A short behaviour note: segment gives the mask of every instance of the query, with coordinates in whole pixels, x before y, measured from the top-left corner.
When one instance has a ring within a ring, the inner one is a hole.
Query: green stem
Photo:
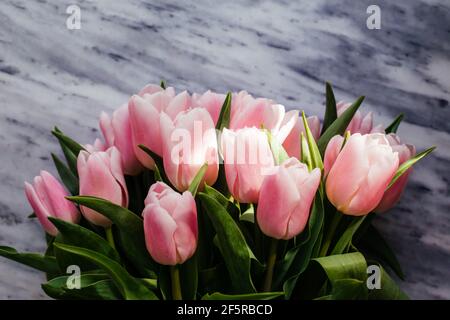
[[[265,280],[264,281],[263,292],[269,292],[271,291],[272,283],[274,268],[276,260],[277,252],[277,248],[278,240],[272,238],[271,241],[269,251],[269,255],[267,260],[267,264]]]
[[[113,235],[112,228],[113,227],[107,227],[105,228],[106,238],[107,240],[110,245],[115,249],[117,249],[116,248]]]
[[[335,233],[338,226],[341,220],[342,216],[342,214],[338,211],[336,211],[332,220],[325,239],[324,243],[320,252],[319,257],[327,256],[326,255],[327,253]]]
[[[182,300],[182,295],[181,291],[180,278],[179,269],[176,265],[170,267],[170,271],[172,288],[172,299],[175,300]]]

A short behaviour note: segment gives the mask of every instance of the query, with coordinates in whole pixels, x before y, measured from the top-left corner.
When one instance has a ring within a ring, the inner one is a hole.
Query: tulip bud
[[[132,143],[132,138],[128,106],[126,103],[114,112],[111,119],[105,112],[102,112],[99,123],[106,142],[106,148],[114,146],[120,151],[124,173],[130,175],[137,175],[142,171],[143,167],[137,159],[134,152],[134,147]]]
[[[188,189],[192,181],[203,164],[208,163],[207,169],[200,186],[205,182],[209,185],[213,185],[217,179],[218,173],[218,161],[217,138],[214,124],[209,113],[203,108],[195,108],[178,114],[174,121],[165,113],[161,113],[160,124],[163,146],[163,160],[165,172],[169,180],[178,191],[184,191]]]
[[[269,173],[274,164],[272,152],[269,145],[267,136],[265,132],[254,127],[252,128],[246,128],[233,131],[224,128],[222,133],[221,142],[221,150],[223,155],[225,172],[228,188],[231,193],[236,200],[243,203],[257,203],[261,186],[265,175]]]
[[[128,105],[130,114],[130,120],[132,132],[132,141],[137,158],[144,166],[150,169],[154,169],[154,161],[150,156],[138,147],[139,144],[144,145],[159,156],[162,156],[162,146],[160,122],[160,114],[163,112],[173,119],[182,111],[186,110],[190,106],[191,100],[189,94],[185,91],[175,96],[175,90],[170,87],[166,89],[152,93],[154,90],[143,90],[144,95],[134,95],[130,100]]]
[[[310,208],[321,180],[321,171],[317,168],[309,172],[307,166],[295,158],[289,158],[283,162],[280,166],[275,167],[274,173],[267,175],[262,183],[257,210],[257,222],[263,233],[273,238],[287,240],[294,237],[304,230],[310,213]]]
[[[351,121],[345,131],[350,131],[352,134],[357,133],[363,134],[376,133],[384,133],[384,128],[380,125],[373,127],[373,116],[372,111],[364,115],[358,110],[353,117]],[[351,105],[351,103],[346,103],[341,101],[337,103],[336,108],[338,117],[342,115]]]
[[[387,187],[395,174],[399,164],[399,160],[398,153],[392,149],[385,135],[380,133],[362,135],[358,133],[350,136],[331,167],[328,174],[326,182],[326,192],[329,200],[339,211],[345,214],[357,216],[366,215],[375,209],[380,202]],[[337,143],[330,145],[330,148],[336,148]]]
[[[193,256],[196,250],[198,234],[197,219],[197,211],[194,199],[190,192],[186,191],[182,194],[177,193],[164,183],[158,182],[151,186],[147,197],[145,200],[145,207],[142,214],[144,221],[144,230],[147,250],[156,262],[165,265],[172,265],[181,264]]]
[[[214,93],[209,90],[201,95],[194,93],[192,96],[192,107],[200,107],[204,108],[208,111],[212,118],[215,126],[216,125],[226,96],[223,94]]]
[[[283,143],[283,146],[289,156],[299,159],[302,151],[301,148],[301,133],[306,134],[305,128],[302,119],[298,115],[298,111],[288,111],[288,114],[292,112],[296,112],[295,123],[293,128]],[[315,140],[318,141],[320,134],[320,119],[316,116],[312,116],[307,118],[308,125]]]
[[[295,124],[296,119],[298,116],[298,111],[294,111],[286,113],[284,105],[276,104],[271,100],[263,98],[255,98],[244,91],[242,91],[237,94],[234,94],[231,103],[231,108],[230,129],[235,130],[254,127],[259,128],[263,127],[269,131],[282,144],[292,130]]]
[[[398,179],[385,193],[381,201],[375,210],[375,212],[379,213],[387,211],[391,208],[398,202],[407,183],[409,176],[412,171],[412,166],[404,173]],[[413,145],[403,144],[400,139],[396,134],[391,133],[386,136],[393,151],[398,152],[399,158],[399,165],[403,164],[404,162],[408,160],[416,154],[415,148]]]
[[[25,182],[25,192],[28,200],[44,230],[49,234],[54,236],[58,235],[58,231],[54,225],[48,220],[48,217],[54,217],[72,223],[78,223],[80,218],[80,214],[75,205],[71,202],[64,198],[70,194],[65,189],[51,174],[46,171],[41,171],[41,175],[34,178],[34,185]]]
[[[77,160],[77,165],[79,177],[80,191],[80,195],[85,196],[93,196],[101,198],[124,207],[128,207],[128,193],[122,168],[120,152],[115,147],[111,147],[105,152],[97,152],[89,153],[85,151],[81,151]],[[103,215],[87,207],[81,206],[81,210],[85,218],[92,223],[106,228],[111,226],[111,221]]]

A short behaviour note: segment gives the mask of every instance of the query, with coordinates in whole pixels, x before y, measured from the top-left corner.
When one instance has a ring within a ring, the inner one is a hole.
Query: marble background
[[[449,169],[450,159],[450,2],[443,0],[375,1],[381,7],[381,30],[368,30],[366,8],[374,1],[246,1],[213,1],[199,0],[194,2],[156,1],[113,1],[1,0],[0,8],[0,243],[28,251],[44,251],[44,241],[39,224],[26,218],[31,210],[23,196],[23,180],[30,180],[43,168],[54,171],[49,152],[60,152],[50,131],[55,124],[82,143],[90,142],[99,135],[96,118],[102,110],[112,110],[147,83],[163,79],[180,90],[203,91],[209,89],[221,91],[246,89],[255,95],[269,97],[291,108],[303,108],[309,113],[323,114],[324,106],[324,80],[333,82],[338,99],[351,100],[360,95],[367,95],[363,109],[373,111],[377,122],[387,125],[398,113],[405,112],[407,116],[399,132],[420,151],[433,144],[439,147],[432,156],[417,166],[404,197],[396,209],[378,218],[377,224],[396,251],[408,279],[400,285],[413,299],[450,299]],[[45,299],[39,285],[45,280],[40,273],[0,257],[0,299]],[[77,3],[81,8],[81,30],[67,30],[66,6]]]

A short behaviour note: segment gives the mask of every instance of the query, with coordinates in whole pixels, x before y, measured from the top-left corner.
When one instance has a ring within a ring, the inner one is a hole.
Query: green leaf
[[[329,297],[329,300],[348,300],[367,299],[368,294],[367,289],[366,282],[361,280],[353,279],[339,279],[331,282],[332,287],[331,294]]]
[[[224,128],[229,127],[230,120],[231,106],[232,93],[228,92],[222,106],[216,126],[216,129],[220,131]]]
[[[437,147],[434,146],[420,153],[401,164],[397,170],[397,171],[387,188],[388,189],[403,175],[406,171],[416,163],[429,154]]]
[[[165,183],[171,187],[173,189],[175,189],[166,175],[164,170],[163,159],[144,145],[141,144],[137,146],[145,152],[154,160],[155,164],[155,170],[154,168],[155,176],[155,180],[157,181],[161,181]]]
[[[323,125],[321,132],[321,136],[328,128],[337,118],[337,113],[336,102],[332,87],[330,83],[326,81],[326,108]]]
[[[253,205],[254,204],[250,204],[248,208],[240,215],[239,220],[242,221],[246,221],[251,223],[255,223],[255,209]]]
[[[195,176],[190,185],[188,189],[194,197],[195,197],[200,184],[203,179],[208,167],[208,164],[206,163],[204,164],[203,164]]]
[[[341,254],[346,252],[348,248],[352,241],[354,235],[366,217],[367,216],[362,216],[358,217],[355,217],[347,228],[339,239],[334,248],[332,251],[331,255]],[[336,213],[339,214],[341,213]]]
[[[74,154],[66,145],[63,140],[62,140],[58,138],[59,143],[65,157],[68,165],[69,167],[76,176],[78,176],[77,167],[77,159],[78,153]],[[55,127],[53,131],[63,134],[62,131]]]
[[[237,292],[248,293],[252,293],[256,291],[252,281],[250,272],[251,262],[250,250],[240,229],[222,205],[212,197],[205,193],[199,193],[200,199],[212,223],[217,235],[220,246],[219,246],[230,276],[234,290]]]
[[[323,163],[322,158],[317,145],[310,129],[304,112],[302,112],[302,118],[305,130],[307,143],[308,143],[308,148],[311,160],[312,167],[314,168],[318,168],[323,171]]]
[[[55,128],[52,132],[53,135],[58,139],[60,143],[64,144],[75,156],[78,156],[79,152],[86,149],[81,145],[80,144],[64,134],[56,126]]]
[[[306,138],[303,133],[302,131],[301,134],[301,158],[303,163],[307,165],[309,171],[311,171],[313,168],[311,156],[309,151],[308,142]]]
[[[368,298],[371,300],[409,300],[409,297],[400,289],[396,283],[383,268],[379,265],[381,273],[380,277],[381,277],[380,289],[375,289],[369,290]]]
[[[359,241],[359,243],[364,250],[366,250],[377,259],[379,259],[386,263],[397,275],[400,279],[404,280],[405,276],[395,254],[379,232],[373,225],[369,225],[366,231]]]
[[[183,300],[194,300],[196,299],[198,284],[198,273],[197,254],[193,254],[195,255],[184,263],[178,266],[180,270],[180,278],[182,294]]]
[[[404,114],[402,113],[401,112],[385,130],[386,135],[387,134],[392,133],[396,133],[400,124],[402,121],[404,117]]]
[[[166,84],[164,80],[161,80],[160,82],[160,86],[162,89],[166,89]]]
[[[290,298],[300,275],[305,271],[312,256],[313,250],[317,241],[324,222],[324,212],[323,201],[319,192],[317,192],[311,211],[307,227],[297,238],[297,245],[288,251],[278,266],[276,266],[275,271],[274,288],[278,288],[282,285],[287,298]]]
[[[121,295],[113,281],[109,279],[109,275],[102,273],[88,273],[80,275],[80,288],[78,289],[74,288],[70,290],[67,286],[67,282],[71,276],[63,276],[55,278],[44,284],[42,284],[42,289],[46,294],[55,299],[72,299],[95,300],[116,300],[121,299]]]
[[[96,264],[108,273],[118,288],[124,298],[128,300],[156,300],[158,299],[155,294],[139,281],[131,276],[120,264],[97,252],[87,249],[66,245],[59,243],[55,243],[54,246],[58,248],[91,260],[92,262]]]
[[[317,144],[321,155],[324,155],[326,147],[333,136],[337,135],[343,135],[350,122],[353,118],[354,115],[360,106],[364,99],[364,96],[361,96],[340,116],[333,122],[321,136]]]
[[[323,269],[330,280],[333,281],[340,279],[346,279],[350,278],[360,280],[365,282],[367,278],[367,264],[366,260],[362,254],[358,252],[351,252],[353,253],[340,254],[332,255],[324,257],[314,258],[313,261],[318,263]]]
[[[135,214],[127,209],[100,198],[84,196],[79,196],[75,197],[66,197],[70,200],[80,205],[85,206],[94,210],[110,219],[116,226],[119,231],[118,244],[127,258],[132,262],[134,266],[138,269],[142,276],[152,278],[157,267],[155,263],[150,257],[146,248],[143,225],[143,220]]]
[[[27,218],[32,219],[37,218],[36,214],[33,212],[31,214],[27,216]]]
[[[77,195],[79,192],[79,182],[77,177],[70,168],[66,166],[59,157],[52,153],[51,155],[54,162],[55,166],[62,181],[72,195]]]
[[[209,186],[205,184],[204,193],[213,198],[223,206],[226,210],[235,220],[239,219],[240,211],[238,207],[221,193],[212,187]]]
[[[0,246],[0,255],[11,260],[15,261],[33,268],[50,274],[59,274],[60,272],[56,259],[53,257],[47,256],[43,256],[39,254],[33,253],[19,253],[13,248],[5,246]]]
[[[48,219],[53,223],[60,233],[62,242],[63,244],[75,246],[84,248],[92,250],[104,255],[109,258],[119,263],[121,262],[120,256],[114,248],[104,239],[97,234],[81,226],[58,219],[57,218],[49,217]]]
[[[287,153],[280,142],[279,142],[277,138],[273,136],[269,130],[265,130],[268,138],[269,145],[271,149],[274,159],[276,165],[279,165],[289,158],[288,154]]]
[[[240,294],[234,295],[224,294],[217,292],[210,294],[209,293],[205,294],[202,298],[202,300],[270,300],[284,296],[284,292],[268,292],[248,294]]]

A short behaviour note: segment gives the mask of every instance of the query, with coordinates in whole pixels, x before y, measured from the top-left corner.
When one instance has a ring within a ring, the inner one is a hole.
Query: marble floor
[[[60,152],[49,130],[55,125],[85,144],[98,136],[97,117],[102,110],[112,110],[147,83],[164,79],[179,90],[202,91],[209,89],[221,91],[246,89],[254,95],[272,98],[287,107],[304,109],[309,114],[324,114],[324,80],[332,82],[339,100],[351,100],[360,95],[367,95],[362,109],[374,112],[376,121],[385,125],[401,111],[407,114],[399,132],[405,141],[415,144],[419,151],[436,144],[437,150],[425,161],[417,165],[404,197],[395,210],[377,218],[377,224],[396,251],[407,277],[400,285],[413,299],[450,299],[450,192],[449,188],[450,138],[450,2],[442,0],[377,1],[381,11],[381,29],[369,30],[366,25],[368,6],[373,2],[368,0],[314,1],[180,1],[114,1],[1,0],[0,7],[0,243],[28,251],[41,251],[45,248],[42,232],[37,222],[27,219],[30,210],[23,193],[23,181],[32,179],[43,168],[54,171],[49,152]],[[0,257],[0,299],[44,299],[45,295],[40,288],[44,277],[39,273]],[[68,30],[66,26],[68,4],[77,4],[81,10],[81,30]]]

